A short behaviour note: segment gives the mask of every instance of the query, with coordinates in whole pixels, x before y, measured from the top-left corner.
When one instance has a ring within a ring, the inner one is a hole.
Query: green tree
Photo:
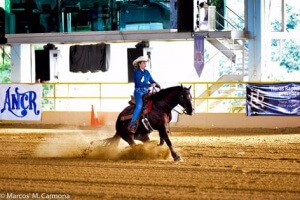
[[[281,46],[282,46],[280,50],[282,55],[281,54],[280,66],[281,66],[285,67],[288,73],[289,73],[300,70],[300,46],[297,40],[291,39],[287,40],[287,39],[281,41]],[[291,31],[292,30],[294,31],[299,29],[300,23],[300,16],[293,6],[286,5],[286,13],[288,17],[286,21],[286,26],[285,28],[287,32]],[[275,21],[272,25],[273,26],[273,30],[278,30],[281,26],[279,21]],[[279,45],[279,41],[273,40],[271,45],[273,46],[277,46]],[[272,60],[278,60],[278,54],[276,53],[277,54],[272,54]]]
[[[9,47],[4,47],[0,49],[1,56],[0,61],[0,83],[6,83],[11,82],[11,76],[10,55],[10,51]]]

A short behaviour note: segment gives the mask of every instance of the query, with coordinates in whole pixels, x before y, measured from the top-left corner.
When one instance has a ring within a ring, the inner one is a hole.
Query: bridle
[[[179,114],[187,114],[186,107],[187,109],[187,101],[185,101],[183,100],[184,96],[184,95],[187,91],[187,89],[185,88],[183,88],[183,92],[182,90],[179,102],[183,102],[183,106],[182,113],[179,113],[177,110],[173,109],[175,111]],[[186,96],[188,97],[187,100],[191,101],[191,97],[190,92],[189,94],[188,92]]]

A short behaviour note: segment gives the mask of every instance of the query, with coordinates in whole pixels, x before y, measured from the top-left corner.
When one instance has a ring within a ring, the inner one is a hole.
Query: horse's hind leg
[[[139,133],[141,134],[137,134],[133,137],[137,140],[139,140],[143,142],[144,143],[150,141],[149,134],[147,133],[143,134]]]
[[[127,134],[126,132],[126,135],[122,134],[121,136],[124,141],[125,141],[131,146],[135,145],[134,136],[133,134],[129,133]]]

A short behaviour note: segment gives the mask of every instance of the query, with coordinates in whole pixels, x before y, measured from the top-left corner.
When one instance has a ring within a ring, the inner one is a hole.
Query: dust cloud
[[[119,138],[114,141],[110,135],[103,132],[99,129],[99,133],[93,136],[89,134],[79,132],[76,134],[65,134],[53,135],[50,137],[44,139],[44,141],[39,144],[35,150],[34,157],[43,158],[83,158],[92,159],[115,160],[160,160],[164,160],[170,158],[170,153],[169,149],[166,145],[162,146],[158,146],[158,141],[154,140],[144,143],[137,141],[135,146],[130,147],[126,142]]]

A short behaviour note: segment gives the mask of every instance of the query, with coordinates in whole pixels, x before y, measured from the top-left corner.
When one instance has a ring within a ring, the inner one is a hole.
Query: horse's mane
[[[182,86],[175,86],[167,88],[161,90],[158,92],[151,95],[148,99],[151,100],[160,100],[168,95],[168,94],[173,93],[177,91],[181,91],[180,92],[182,91]]]

